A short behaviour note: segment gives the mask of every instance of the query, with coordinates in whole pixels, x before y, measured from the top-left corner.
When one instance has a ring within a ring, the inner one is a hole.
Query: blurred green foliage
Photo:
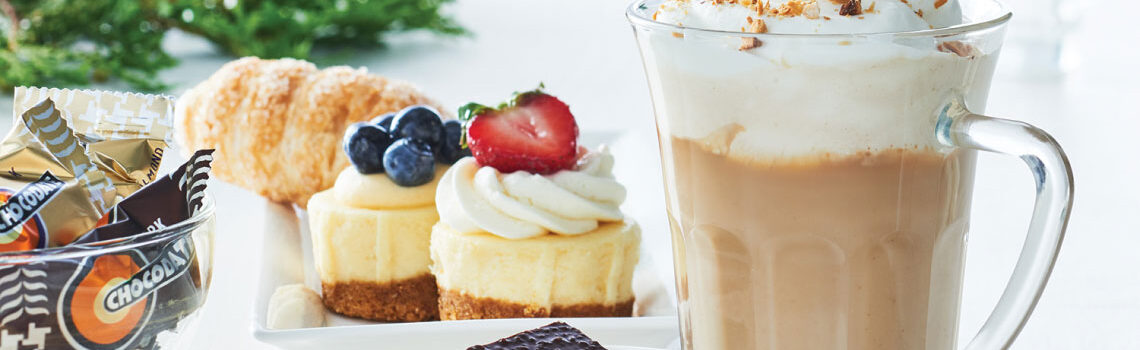
[[[144,0],[130,1],[0,0],[0,87],[7,91],[14,86],[75,86],[117,78],[136,89],[147,91],[164,90],[167,86],[157,79],[157,72],[176,65],[177,61],[163,50],[161,43],[165,32],[173,27],[203,37],[232,55],[243,56],[307,58],[314,46],[329,45],[372,48],[381,44],[385,33],[421,29],[449,35],[463,34],[464,30],[449,18],[440,15],[439,10],[448,0],[335,0],[331,1],[277,0]]]
[[[83,85],[91,81],[102,81],[112,78],[118,78],[136,88],[144,90],[156,90],[165,87],[154,78],[158,71],[175,65],[176,61],[161,49],[162,34],[167,29],[144,2],[126,1],[102,1],[18,0],[0,2],[4,21],[0,23],[3,43],[0,47],[0,86],[10,92],[10,87],[19,85],[62,86]],[[18,20],[13,22],[13,12]]]

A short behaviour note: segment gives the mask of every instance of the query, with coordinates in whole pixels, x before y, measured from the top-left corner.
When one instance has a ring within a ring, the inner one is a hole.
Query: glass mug
[[[1063,151],[1048,134],[1024,123],[982,116],[988,90],[1010,12],[993,0],[964,1],[962,11],[967,23],[947,28],[909,32],[838,35],[757,34],[685,28],[651,20],[661,0],[638,0],[626,10],[642,54],[657,123],[669,220],[672,232],[682,340],[685,349],[955,349],[965,249],[976,154],[979,150],[1019,156],[1033,170],[1038,194],[1027,239],[1011,279],[993,312],[967,349],[992,349],[1010,346],[1034,307],[1052,269],[1067,224],[1072,198],[1072,174]]]

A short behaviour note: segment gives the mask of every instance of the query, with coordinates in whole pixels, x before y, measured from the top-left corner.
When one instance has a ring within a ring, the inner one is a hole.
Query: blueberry
[[[429,107],[420,105],[406,108],[397,113],[392,122],[389,132],[393,139],[402,139],[406,138],[418,141],[427,145],[437,145],[442,137],[443,130],[442,126],[442,122],[437,111]]]
[[[373,124],[365,122],[360,122],[350,125],[347,129],[343,141],[342,146],[350,161],[357,171],[363,174],[379,173],[384,172],[382,157],[385,151],[392,143],[390,136],[381,128]]]
[[[449,120],[443,123],[443,137],[438,147],[434,148],[436,159],[438,162],[446,164],[453,164],[458,160],[467,156],[471,156],[471,152],[469,148],[463,148],[460,143],[463,132],[463,123],[457,120]]]
[[[433,179],[435,162],[430,146],[426,144],[410,139],[400,139],[393,143],[384,154],[383,163],[389,177],[398,185],[408,187],[421,185],[429,182]]]
[[[396,114],[394,113],[386,113],[388,114],[381,115],[374,118],[369,122],[379,126],[386,131],[391,130],[391,125],[394,118]]]

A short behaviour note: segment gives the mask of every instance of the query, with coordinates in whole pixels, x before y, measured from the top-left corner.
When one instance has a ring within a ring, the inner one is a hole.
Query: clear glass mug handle
[[[1008,348],[1021,330],[1038,301],[1052,270],[1066,230],[1073,199],[1073,178],[1068,159],[1061,148],[1050,135],[1039,129],[1025,123],[975,114],[967,109],[961,99],[950,101],[943,109],[936,130],[939,141],[949,146],[1018,156],[1028,165],[1036,182],[1036,198],[1028,233],[1019,258],[1007,285],[994,309],[978,333],[966,347],[967,350]]]

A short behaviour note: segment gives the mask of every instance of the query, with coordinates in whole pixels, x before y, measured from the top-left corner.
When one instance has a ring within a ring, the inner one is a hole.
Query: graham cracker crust
[[[379,321],[400,322],[409,322],[439,320],[438,293],[435,277],[429,273],[416,277],[384,283],[356,281],[348,282],[322,283],[322,299],[325,306],[332,311],[343,315]]]
[[[594,304],[553,305],[552,309],[548,309],[538,306],[521,304],[492,298],[474,297],[461,292],[440,288],[439,311],[442,320],[488,319],[503,318],[590,317],[632,317],[634,299],[612,305]]]

